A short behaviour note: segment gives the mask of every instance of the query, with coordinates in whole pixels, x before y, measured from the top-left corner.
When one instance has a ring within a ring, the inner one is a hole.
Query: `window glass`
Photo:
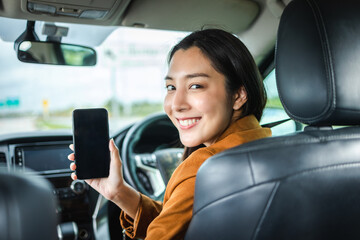
[[[112,32],[101,45],[95,48],[98,57],[96,66],[86,67],[80,67],[45,65],[19,62],[13,47],[13,42],[6,42],[0,39],[0,71],[1,75],[0,88],[0,134],[18,132],[64,129],[71,129],[71,113],[75,108],[104,107],[109,111],[110,127],[113,132],[152,113],[163,111],[163,100],[166,93],[163,80],[167,70],[167,55],[172,46],[185,36],[187,32],[164,31],[121,27]],[[277,92],[274,70],[264,80],[268,96],[268,102],[261,123],[264,124],[288,118],[280,102]],[[285,134],[296,130],[297,125],[292,120],[273,128],[273,135]]]
[[[263,117],[260,124],[264,124],[283,120],[289,118],[284,109],[279,98],[276,84],[275,69],[269,73],[264,80],[264,84],[266,89],[268,98],[266,106],[264,110]],[[276,126],[271,129],[273,136],[282,135],[297,131],[302,129],[301,124],[291,120],[288,121]]]
[[[113,132],[152,113],[163,111],[163,99],[166,94],[164,80],[167,69],[167,55],[172,46],[185,36],[186,32],[163,31],[120,27],[111,33],[101,45],[95,48],[98,57],[96,66],[90,67],[81,67],[46,65],[20,62],[17,58],[12,42],[6,42],[0,39],[0,71],[1,75],[0,88],[0,134],[6,133],[64,129],[71,129],[72,125],[71,113],[75,108],[104,107],[109,111],[110,128]]]

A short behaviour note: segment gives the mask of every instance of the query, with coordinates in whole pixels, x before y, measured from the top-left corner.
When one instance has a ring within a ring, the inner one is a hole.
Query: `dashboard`
[[[16,144],[10,145],[10,153],[14,153],[14,166],[25,169],[28,168],[33,170],[40,174],[54,174],[59,173],[68,172],[69,164],[69,160],[67,160],[67,155],[71,153],[71,151],[68,147],[70,143],[65,141],[63,142],[51,142],[41,143]]]
[[[72,132],[68,131],[46,131],[0,135],[0,167],[5,167],[9,171],[20,171],[26,174],[40,175],[50,182],[53,187],[53,193],[57,200],[57,206],[56,210],[59,221],[59,226],[64,228],[69,235],[76,228],[70,227],[76,224],[78,239],[82,240],[105,239],[121,239],[122,234],[119,219],[120,210],[116,205],[105,199],[83,181],[71,179],[70,161],[66,157],[72,152],[68,147],[72,142]],[[164,114],[151,116],[131,126],[125,128],[117,132],[113,137],[121,155],[123,162],[124,177],[127,182],[139,191],[152,197],[152,192],[157,189],[156,182],[162,181],[157,165],[135,164],[136,156],[153,156],[153,154],[165,156],[166,149],[177,148],[179,140],[177,130]],[[124,157],[127,151],[132,157]],[[130,169],[134,169],[133,173],[129,175]]]
[[[71,172],[67,155],[71,153],[69,146],[72,142],[72,136],[71,132],[35,132],[33,133],[1,135],[0,140],[0,164],[8,169],[8,171],[19,171],[25,174],[34,174],[41,175],[45,178],[52,184],[57,201],[57,207],[56,211],[60,225],[72,225],[76,224],[78,239],[85,240],[95,239],[93,227],[93,217],[99,195],[94,190],[90,189],[84,181],[77,180],[73,181],[70,176]]]

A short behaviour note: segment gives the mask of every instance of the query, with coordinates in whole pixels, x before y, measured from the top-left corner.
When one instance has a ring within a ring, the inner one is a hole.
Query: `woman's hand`
[[[107,199],[112,200],[118,195],[119,195],[124,184],[122,172],[122,163],[120,158],[118,149],[112,138],[109,142],[109,149],[111,153],[110,168],[109,176],[107,178],[103,178],[89,179],[85,180],[91,187],[97,191]],[[75,157],[74,152],[67,156],[69,160],[74,161]],[[70,170],[76,171],[76,165],[73,161],[70,165]],[[73,180],[78,179],[74,171],[71,176]],[[69,148],[74,151],[74,147],[72,143]]]
[[[102,195],[107,199],[113,202],[117,205],[131,217],[134,219],[140,202],[140,194],[128,184],[124,181],[122,173],[122,164],[117,146],[115,144],[112,138],[109,143],[109,148],[111,157],[110,164],[110,170],[108,178],[103,178],[89,179],[85,180],[90,186]],[[74,161],[75,157],[74,152],[68,155],[68,160]],[[76,170],[76,165],[73,161],[70,165],[71,170]],[[77,180],[77,175],[73,172],[71,176],[73,180]],[[69,149],[74,150],[73,144],[71,144]]]

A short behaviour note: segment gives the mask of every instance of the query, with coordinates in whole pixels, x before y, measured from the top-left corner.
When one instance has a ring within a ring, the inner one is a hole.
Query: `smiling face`
[[[186,50],[181,49],[175,52],[170,63],[168,75],[166,77],[166,82],[167,94],[165,98],[164,105],[165,111],[171,120],[178,129],[181,141],[186,147],[193,147],[202,144],[209,146],[214,143],[217,139],[225,130],[236,116],[240,115],[240,111],[232,111],[240,109],[246,100],[246,95],[244,91],[240,91],[229,99],[225,87],[225,76],[217,71],[213,68],[209,59],[196,47],[192,47]]]

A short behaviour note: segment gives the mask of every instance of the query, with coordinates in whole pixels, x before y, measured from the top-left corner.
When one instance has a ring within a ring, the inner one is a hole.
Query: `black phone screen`
[[[79,179],[86,179],[107,177],[109,174],[110,157],[109,146],[109,133],[108,114],[106,109],[102,108],[95,108],[93,109],[77,109],[73,111],[73,133],[74,149],[76,168],[76,174]]]

